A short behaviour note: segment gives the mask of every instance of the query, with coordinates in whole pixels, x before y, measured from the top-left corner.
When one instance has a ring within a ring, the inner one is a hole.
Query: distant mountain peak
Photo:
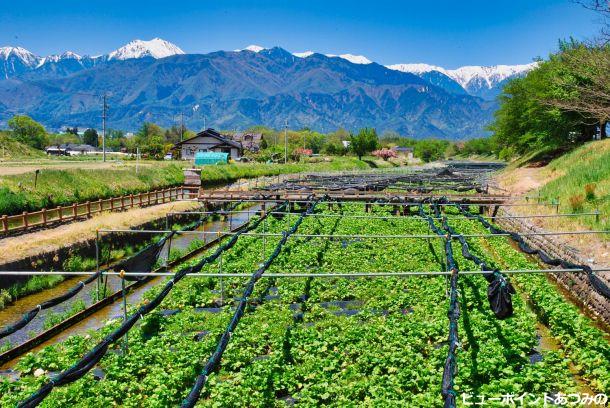
[[[306,58],[314,54],[314,52],[309,50],[308,51],[302,52],[293,53],[294,56],[301,58]]]
[[[404,72],[412,73],[421,77],[424,77],[434,72],[442,74],[454,81],[471,95],[479,96],[489,99],[493,99],[499,93],[502,83],[508,79],[523,75],[536,67],[538,63],[534,62],[529,64],[513,65],[477,66],[464,66],[456,69],[450,70],[437,66],[425,64],[400,64],[388,65],[387,68]]]
[[[63,60],[73,60],[80,61],[83,57],[71,51],[67,51],[59,55],[57,54],[47,56],[40,59],[37,65],[37,68],[40,67],[46,63],[50,63],[51,62],[56,63]]]
[[[513,65],[478,66],[464,66],[457,69],[448,71],[451,77],[464,87],[466,87],[474,80],[482,80],[486,82],[488,87],[492,87],[496,84],[503,81],[508,78],[530,71],[538,65],[537,61],[529,64]]]
[[[21,47],[4,46],[6,47],[0,47],[0,59],[8,60],[11,56],[17,58],[22,61],[25,65],[30,66],[35,66],[38,62],[40,58],[35,55],[29,51]]]
[[[138,58],[150,57],[158,59],[180,54],[186,54],[178,46],[160,38],[154,38],[154,39],[147,41],[137,39],[130,42],[124,46],[108,54],[108,60],[124,60]]]
[[[236,49],[235,52],[247,51],[251,51],[252,52],[257,53],[261,51],[265,50],[265,48],[261,46],[252,44],[243,49]]]
[[[443,68],[438,66],[431,65],[423,63],[410,63],[408,64],[396,64],[385,66],[388,68],[394,70],[416,74],[421,74],[433,71],[437,71],[446,74],[447,71]]]
[[[337,55],[333,54],[326,54],[327,57],[331,57],[332,58],[336,57],[344,59],[352,63],[357,64],[370,64],[373,62],[364,56],[346,53],[346,54]]]

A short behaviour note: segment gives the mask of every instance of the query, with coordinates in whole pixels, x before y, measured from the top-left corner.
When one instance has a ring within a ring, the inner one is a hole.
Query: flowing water
[[[45,322],[54,314],[61,314],[68,313],[72,309],[76,302],[83,302],[88,306],[92,304],[97,283],[93,282],[87,286],[72,298],[48,310],[41,310],[35,318],[25,327],[0,341],[0,347],[9,342],[12,347],[24,342],[45,330]],[[78,277],[69,279],[52,288],[22,298],[0,311],[0,327],[20,319],[22,315],[48,299],[61,295],[77,284],[82,278]],[[94,330],[103,326],[109,319],[122,318],[124,313],[122,299],[103,308],[89,317],[70,327],[32,350],[38,350],[48,345],[56,343],[76,334],[85,334],[90,330]],[[234,213],[224,219],[204,223],[196,230],[210,232],[225,232],[231,228],[236,228],[248,222],[253,213]],[[186,251],[192,241],[196,239],[209,242],[216,238],[216,234],[178,234],[164,246],[159,257],[166,259],[169,247]],[[126,297],[128,305],[138,303],[146,291],[152,287],[162,282],[163,278],[155,278],[128,293]],[[121,289],[121,279],[117,276],[107,276],[107,282],[108,294],[113,293]],[[0,366],[4,371],[15,364],[16,359]],[[260,209],[260,205],[255,205],[247,209],[251,211],[256,211]],[[0,372],[0,375],[12,375],[10,370],[6,372]]]

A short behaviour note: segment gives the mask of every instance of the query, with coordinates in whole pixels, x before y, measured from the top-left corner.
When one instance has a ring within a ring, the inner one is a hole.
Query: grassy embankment
[[[552,202],[558,200],[559,208],[538,206],[513,208],[513,212],[530,215],[536,214],[547,215],[558,213],[593,213],[599,210],[599,216],[591,215],[558,218],[532,219],[533,223],[549,231],[560,231],[590,229],[597,230],[610,230],[610,223],[608,216],[610,209],[610,140],[590,142],[558,157],[542,167],[537,159],[522,158],[510,165],[498,178],[501,184],[513,194],[522,194],[530,197],[529,202]],[[609,235],[603,234],[567,237],[569,244],[588,253],[602,262],[607,258],[607,246]]]
[[[36,159],[43,158],[46,156],[44,152],[40,151],[18,142],[9,137],[6,133],[0,132],[0,162],[9,160],[11,161],[29,159]]]
[[[179,185],[183,183],[182,167],[186,162],[171,163],[155,162],[153,166],[141,166],[138,175],[132,165],[115,168],[62,169],[41,169],[35,186],[35,176],[33,172],[9,175],[0,175],[0,214],[15,214],[79,202],[128,194],[134,194],[145,191]],[[334,171],[364,169],[396,166],[389,162],[366,160],[361,161],[351,157],[333,157],[328,161],[280,164],[245,163],[203,167],[202,175],[203,183],[217,184],[247,178],[280,174],[314,171]]]
[[[541,196],[551,198],[558,198],[560,203],[560,211],[569,212],[591,212],[597,210],[602,214],[597,222],[595,217],[585,217],[581,219],[587,227],[609,229],[610,225],[607,217],[602,216],[610,213],[610,140],[591,142],[550,162],[543,170],[543,175],[551,180],[538,190]]]

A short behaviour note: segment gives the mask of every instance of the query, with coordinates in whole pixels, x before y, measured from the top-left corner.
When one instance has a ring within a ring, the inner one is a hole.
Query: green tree
[[[362,160],[362,156],[366,154],[371,152],[377,148],[378,142],[378,137],[375,129],[371,128],[364,128],[359,131],[357,135],[350,135],[350,147],[353,152],[358,156],[359,160]]]
[[[44,127],[39,123],[27,116],[23,115],[16,115],[8,121],[8,125],[11,130],[11,134],[13,138],[20,142],[37,149],[43,149],[48,143],[48,137]]]
[[[99,143],[98,138],[98,134],[96,130],[91,128],[85,130],[83,137],[83,143],[86,144],[96,147],[98,147]]]
[[[446,152],[448,148],[451,144],[448,141],[435,139],[425,139],[416,142],[414,149],[414,155],[422,160],[422,161],[427,162],[438,160],[444,157]]]
[[[141,153],[153,158],[159,159],[163,157],[165,146],[165,133],[163,129],[154,123],[145,122],[136,134],[134,138],[134,144],[132,148],[140,147]]]

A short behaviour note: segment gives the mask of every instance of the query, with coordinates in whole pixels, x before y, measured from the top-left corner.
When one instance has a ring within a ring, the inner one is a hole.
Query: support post
[[[221,306],[224,306],[224,284],[222,274],[222,252],[220,252],[219,259],[219,273],[222,275],[219,277],[220,285],[220,302]],[[220,231],[218,231],[218,242],[220,245]]]
[[[99,249],[99,230],[96,229],[95,249],[96,255],[96,273],[98,273],[100,268]],[[100,300],[99,292],[100,288],[100,278],[99,276],[96,280],[96,301]]]
[[[125,280],[124,275],[125,277],[125,271],[121,269],[120,273],[121,281],[122,294],[123,306],[124,322],[127,321],[128,316],[127,315],[127,303],[126,299]],[[128,333],[126,332],[124,336],[123,350],[124,354],[127,351],[128,347]]]

